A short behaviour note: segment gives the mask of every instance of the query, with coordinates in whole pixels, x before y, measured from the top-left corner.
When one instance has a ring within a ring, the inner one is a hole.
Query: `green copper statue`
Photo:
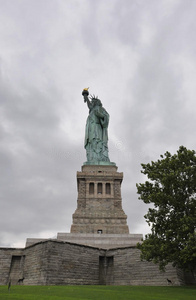
[[[102,106],[101,102],[96,96],[91,96],[89,101],[88,95],[89,95],[88,89],[84,89],[82,93],[84,98],[84,102],[86,102],[89,109],[89,115],[87,119],[86,125],[85,138],[85,142],[84,146],[86,150],[87,164],[110,164],[108,153],[108,133],[109,115],[106,110]]]

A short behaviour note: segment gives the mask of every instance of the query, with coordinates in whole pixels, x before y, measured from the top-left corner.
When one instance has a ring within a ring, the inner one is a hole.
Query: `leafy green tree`
[[[196,152],[193,150],[188,150],[182,145],[176,154],[172,155],[168,152],[161,156],[160,160],[146,164],[142,164],[142,173],[146,175],[149,180],[144,183],[137,184],[139,198],[148,204],[153,204],[144,217],[151,228],[151,233],[146,236],[142,244],[139,244],[138,247],[141,251],[141,258],[159,264],[160,269],[164,270],[165,266],[170,262],[174,265],[184,270],[193,271],[196,267]]]

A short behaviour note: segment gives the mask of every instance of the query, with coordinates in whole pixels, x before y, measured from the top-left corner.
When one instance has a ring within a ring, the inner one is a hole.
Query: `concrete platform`
[[[120,248],[128,246],[136,246],[139,241],[140,243],[144,235],[140,234],[89,234],[83,233],[85,234],[77,233],[58,233],[57,236],[57,240],[65,241],[74,243],[79,244],[91,246],[104,249]]]
[[[121,248],[129,246],[136,246],[139,241],[140,243],[144,235],[140,234],[94,234],[64,233],[58,233],[57,236],[57,240],[60,241],[68,242],[82,245],[86,245],[98,248],[104,249]],[[31,238],[27,238],[25,247],[35,244],[42,241],[50,240],[50,239]],[[55,240],[54,238],[51,240]]]

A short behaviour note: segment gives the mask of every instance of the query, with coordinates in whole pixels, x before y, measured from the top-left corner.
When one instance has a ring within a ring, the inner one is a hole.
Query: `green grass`
[[[132,286],[12,286],[9,293],[7,286],[0,286],[0,300],[48,300],[74,300],[78,299],[83,300],[129,300],[129,299],[136,300],[194,300],[196,299],[196,287],[174,287],[170,286],[166,287]]]

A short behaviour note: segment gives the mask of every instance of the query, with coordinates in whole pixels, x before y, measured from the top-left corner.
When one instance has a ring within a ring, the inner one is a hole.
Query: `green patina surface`
[[[97,97],[93,96],[89,99],[88,94],[89,96],[88,90],[84,88],[82,94],[84,98],[84,102],[88,104],[87,105],[89,109],[89,113],[86,124],[85,135],[85,139],[84,146],[86,150],[86,156],[88,161],[83,164],[96,165],[116,165],[110,162],[108,151],[108,135],[109,115],[107,111],[103,107],[101,101]]]
[[[115,166],[116,164],[114,162],[110,162],[98,161],[89,161],[88,163],[88,161],[83,164],[85,165],[106,165],[110,166],[108,165],[112,166],[111,165]]]

